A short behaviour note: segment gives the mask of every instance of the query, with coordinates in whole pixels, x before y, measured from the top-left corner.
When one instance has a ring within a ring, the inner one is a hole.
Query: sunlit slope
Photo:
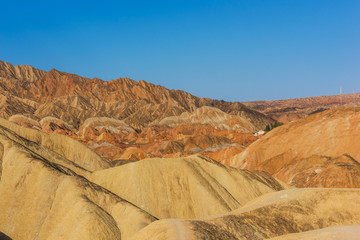
[[[263,170],[269,173],[273,176],[291,185],[298,187],[360,187],[360,115],[359,109],[349,108],[339,108],[318,113],[292,123],[284,125],[273,130],[268,133],[263,137],[249,146],[246,150],[235,156],[228,162],[231,166],[253,170]]]
[[[141,209],[99,186],[90,182],[82,176],[90,173],[63,156],[37,143],[21,137],[5,127],[6,121],[1,121],[0,134],[0,178],[0,231],[13,239],[127,239],[136,232],[156,219]],[[26,133],[27,128],[18,128]],[[42,132],[37,136],[45,136]],[[50,134],[48,140],[52,140]]]
[[[286,186],[269,175],[263,172],[253,172],[233,168],[225,166],[203,156],[191,156],[184,158],[177,158],[159,159],[161,158],[148,159],[100,171],[97,171],[92,174],[91,180],[129,201],[142,208],[158,218],[198,218],[231,211],[240,207],[249,201],[263,194],[284,189]]]
[[[151,224],[142,230],[132,238],[132,240],[145,239],[159,240],[168,239],[180,240],[185,239],[221,239],[225,240],[246,239],[266,239],[279,236],[289,237],[288,234],[293,233],[305,232],[330,227],[338,226],[359,225],[360,221],[360,189],[320,189],[293,189],[272,193],[259,197],[244,207],[226,214],[211,217],[199,220],[161,220]],[[313,238],[316,239],[328,239],[326,238]]]

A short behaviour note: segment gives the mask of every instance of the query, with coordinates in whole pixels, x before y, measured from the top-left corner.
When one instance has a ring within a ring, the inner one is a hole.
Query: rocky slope
[[[360,187],[360,152],[358,151],[360,147],[360,108],[337,108],[312,115],[292,123],[281,126],[271,131],[259,140],[250,145],[246,150],[235,156],[228,162],[231,166],[254,170],[264,170],[279,179],[291,185],[299,187]]]

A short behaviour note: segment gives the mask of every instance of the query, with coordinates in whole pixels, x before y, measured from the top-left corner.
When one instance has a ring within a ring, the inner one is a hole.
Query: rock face
[[[360,163],[359,165],[360,153],[358,150],[360,147],[360,109],[348,108],[337,108],[312,115],[308,117],[289,124],[284,125],[271,131],[259,140],[250,145],[245,151],[233,157],[229,164],[236,167],[254,170],[264,170],[279,179],[291,185],[299,187],[360,187]]]
[[[157,218],[200,218],[230,211],[238,208],[253,199],[266,193],[282,190],[287,187],[264,172],[251,172],[227,167],[207,158],[200,156],[192,156],[187,158],[167,159],[148,159],[101,171],[97,171],[92,174],[91,180],[109,190],[129,201],[142,208]]]
[[[302,233],[297,236],[314,236],[314,231],[319,229],[344,225],[359,225],[360,219],[360,207],[358,203],[360,200],[360,189],[343,190],[327,189],[291,189],[265,195],[256,199],[247,205],[239,209],[229,213],[200,220],[161,220],[153,223],[143,229],[132,238],[132,240],[149,239],[157,240],[170,239],[222,239],[227,240],[244,239],[266,239],[285,235],[285,237],[280,239],[288,239],[290,233]],[[359,230],[351,229],[353,233]]]
[[[360,93],[355,93],[353,94],[347,94],[328,96],[322,96],[302,98],[288,99],[284,100],[266,101],[262,101],[244,102],[245,105],[263,113],[273,118],[280,122],[286,123],[298,120],[312,114],[341,106],[346,107],[360,107]]]

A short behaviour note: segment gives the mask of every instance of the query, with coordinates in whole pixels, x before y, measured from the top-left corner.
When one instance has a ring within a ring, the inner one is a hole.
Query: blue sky
[[[1,2],[0,29],[0,59],[14,64],[25,64],[46,70],[53,68],[91,78],[96,77],[107,80],[123,77],[128,77],[138,81],[142,79],[172,89],[181,89],[198,96],[235,101],[268,100],[312,96],[338,94],[341,85],[343,92],[360,92],[360,0],[274,0],[270,1],[246,0],[213,0],[123,1],[3,1]]]

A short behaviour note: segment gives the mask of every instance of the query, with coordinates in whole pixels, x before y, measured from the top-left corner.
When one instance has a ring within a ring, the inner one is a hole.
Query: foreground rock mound
[[[330,227],[346,225],[359,225],[360,221],[360,189],[351,189],[347,190],[341,189],[291,189],[265,195],[255,200],[242,208],[229,213],[200,220],[161,220],[153,223],[143,229],[131,239],[133,240],[148,239],[156,240],[171,239],[177,240],[186,239],[221,239],[226,240],[251,239],[258,240],[281,236],[285,235],[286,237],[278,239],[293,239],[286,235],[293,233],[298,233],[302,232],[299,237],[312,235],[314,238],[314,233],[310,231]],[[356,233],[357,229],[351,229],[352,233]],[[328,239],[326,233],[324,237],[319,239]]]
[[[227,167],[202,156],[190,156],[192,157],[169,159],[148,159],[100,171],[94,172],[91,178],[92,181],[98,184],[140,207],[158,218],[199,218],[231,211],[240,207],[249,201],[263,194],[281,190],[287,187],[264,172],[253,172]]]
[[[145,211],[124,200],[105,189],[83,178],[91,172],[78,164],[83,163],[75,159],[76,155],[72,153],[65,154],[73,159],[69,159],[56,152],[72,144],[79,146],[82,144],[64,136],[56,135],[50,135],[29,129],[21,128],[1,119],[0,134],[0,150],[1,155],[0,166],[0,232],[13,239],[127,239],[136,232],[156,219]],[[90,159],[85,158],[92,155],[92,151],[83,146],[81,150],[85,161]],[[54,141],[58,136],[71,142]],[[42,141],[47,142],[47,146],[39,145]],[[90,166],[84,163],[83,167],[94,169]],[[23,137],[31,136],[32,140]],[[22,136],[16,134],[21,132]]]
[[[338,108],[318,113],[295,122],[276,128],[257,141],[250,145],[246,150],[235,156],[229,163],[232,166],[253,170],[264,170],[279,179],[291,185],[301,187],[360,187],[360,166],[359,162],[360,156],[360,109],[348,108]]]

